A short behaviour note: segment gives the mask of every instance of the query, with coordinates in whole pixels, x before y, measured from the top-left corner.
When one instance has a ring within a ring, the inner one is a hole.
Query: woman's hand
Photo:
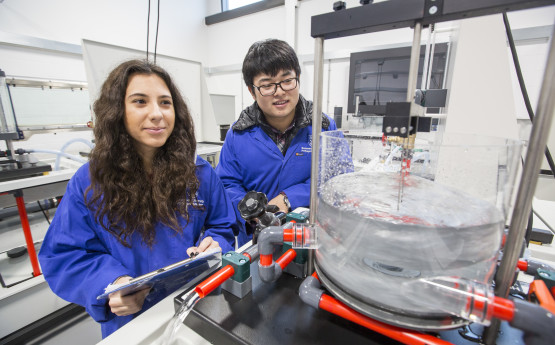
[[[119,316],[123,316],[130,315],[136,313],[142,309],[143,304],[146,297],[150,291],[150,288],[146,288],[130,295],[122,296],[121,291],[117,291],[109,295],[109,299],[108,303],[111,309],[111,312]],[[117,279],[113,284],[118,284],[127,283],[133,277],[125,276]]]
[[[198,247],[191,247],[187,249],[187,254],[191,257],[193,257],[201,253],[214,248],[218,248],[220,247],[218,242],[214,240],[209,236],[206,236],[200,243]]]

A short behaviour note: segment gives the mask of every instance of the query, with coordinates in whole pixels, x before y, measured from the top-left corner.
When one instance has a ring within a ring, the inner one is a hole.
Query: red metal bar
[[[295,250],[293,249],[289,249],[276,260],[276,263],[283,269],[295,258],[297,254]]]
[[[33,276],[37,276],[41,275],[41,273],[37,256],[35,249],[31,231],[26,210],[24,201],[22,196],[17,196],[15,197],[24,234],[31,263],[33,270]]]
[[[234,274],[234,269],[231,265],[227,265],[219,270],[196,286],[195,291],[202,299]]]
[[[493,308],[493,317],[506,321],[512,321],[514,316],[515,310],[514,302],[511,301],[511,300],[495,296],[494,295]]]
[[[451,343],[440,339],[431,335],[424,334],[416,331],[409,330],[386,324],[372,319],[364,315],[353,310],[339,301],[328,295],[323,294],[320,300],[319,306],[320,308],[372,330],[406,344],[417,345],[446,345]]]

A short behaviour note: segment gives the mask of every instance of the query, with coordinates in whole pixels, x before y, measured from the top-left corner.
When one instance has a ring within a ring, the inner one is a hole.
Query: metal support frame
[[[413,102],[417,84],[418,70],[420,55],[420,47],[422,26],[420,22],[416,22],[414,26],[414,30],[413,43],[411,50],[411,54],[409,70],[408,79],[408,85],[406,101],[409,102]],[[423,78],[424,80],[425,71],[423,71]]]
[[[318,37],[315,40],[314,67],[314,85],[313,108],[312,133],[312,148],[311,171],[310,198],[310,207],[311,211],[309,217],[309,224],[315,224],[316,218],[316,213],[318,198],[318,183],[319,181],[318,170],[320,147],[320,137],[322,121],[322,102],[323,92],[324,38]],[[306,275],[310,275],[314,270],[314,251],[309,249],[306,267],[307,268]]]
[[[496,274],[495,296],[507,297],[511,286],[519,257],[522,241],[526,232],[526,226],[532,205],[532,200],[536,189],[537,181],[543,157],[555,111],[555,68],[555,43],[552,38],[537,108],[537,114],[534,120],[522,175],[519,185],[512,218],[502,260]],[[495,319],[483,335],[487,344],[494,344],[501,323]]]
[[[554,0],[437,0],[433,1],[425,0],[391,0],[369,5],[355,7],[339,11],[313,16],[311,23],[311,36],[329,39],[414,26],[414,22],[421,22],[423,26],[436,23],[494,14],[555,4]]]
[[[318,167],[320,151],[319,138],[321,132],[323,72],[323,40],[407,27],[413,27],[420,31],[420,24],[424,26],[435,23],[494,14],[555,4],[555,0],[439,0],[435,1],[421,0],[392,0],[384,2],[333,12],[312,17],[311,36],[315,38],[314,71],[314,102],[312,140],[313,144],[310,206],[312,211],[310,215],[310,223],[315,223],[317,202]],[[549,55],[539,101],[536,120],[533,126],[524,167],[507,241],[496,281],[495,295],[507,297],[520,251],[520,244],[525,232],[525,227],[537,181],[542,155],[546,144],[555,110],[555,100],[552,96],[555,92],[555,58],[554,43],[552,39]],[[486,330],[484,338],[488,344],[494,343],[500,323],[494,319],[491,327]],[[311,270],[314,265],[312,251],[310,251],[307,265]]]

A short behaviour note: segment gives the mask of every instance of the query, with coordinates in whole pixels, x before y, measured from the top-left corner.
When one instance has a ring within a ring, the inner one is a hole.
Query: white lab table
[[[174,302],[175,297],[184,291],[180,289],[164,299],[109,336],[97,344],[100,345],[118,345],[122,344],[131,345],[152,345],[161,344],[160,338],[164,332],[165,328],[175,313]],[[177,344],[190,345],[206,345],[210,343],[185,325],[182,324],[176,336]]]

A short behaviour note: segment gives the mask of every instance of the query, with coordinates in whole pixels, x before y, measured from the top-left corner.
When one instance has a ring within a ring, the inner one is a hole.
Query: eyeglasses
[[[274,95],[277,90],[278,85],[283,91],[288,91],[292,90],[296,88],[298,83],[298,78],[292,78],[286,79],[278,83],[273,83],[265,84],[260,86],[252,85],[254,88],[258,89],[259,93],[263,96],[269,96]]]

